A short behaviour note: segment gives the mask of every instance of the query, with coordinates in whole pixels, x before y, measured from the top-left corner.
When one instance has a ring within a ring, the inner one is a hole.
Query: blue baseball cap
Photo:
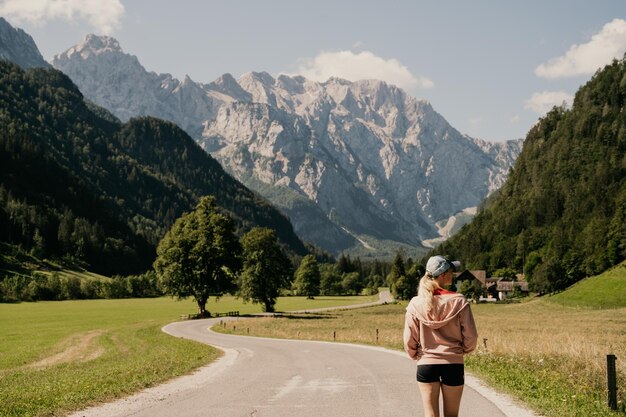
[[[426,270],[431,276],[436,277],[442,274],[452,267],[453,272],[460,268],[461,263],[458,261],[451,261],[443,256],[435,255],[437,256],[430,257],[428,261],[426,266]]]

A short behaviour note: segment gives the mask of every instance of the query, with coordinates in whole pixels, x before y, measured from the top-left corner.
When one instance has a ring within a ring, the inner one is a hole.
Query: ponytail
[[[418,290],[418,308],[423,315],[427,316],[432,309],[433,305],[433,296],[436,289],[441,288],[438,283],[430,273],[426,272],[426,273],[420,280]]]

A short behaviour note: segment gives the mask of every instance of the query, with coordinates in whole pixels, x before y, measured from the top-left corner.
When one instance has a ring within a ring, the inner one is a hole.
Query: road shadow
[[[320,313],[301,313],[297,314],[289,313],[278,313],[273,316],[276,318],[297,319],[302,320],[316,320],[333,319],[337,318],[337,315]]]

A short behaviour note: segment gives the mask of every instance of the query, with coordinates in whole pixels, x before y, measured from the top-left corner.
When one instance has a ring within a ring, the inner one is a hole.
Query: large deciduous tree
[[[219,296],[236,288],[235,275],[241,265],[241,246],[234,232],[234,227],[232,219],[218,211],[213,196],[201,197],[194,211],[179,218],[158,245],[154,267],[165,293],[180,298],[193,297],[198,305],[200,315],[206,315],[206,304],[210,295]]]
[[[243,250],[243,256],[244,260],[243,267],[238,279],[239,286],[238,295],[246,301],[262,304],[264,312],[273,312],[281,288],[289,287],[292,270],[291,263],[279,246],[275,232],[271,229],[255,227],[240,239]]]

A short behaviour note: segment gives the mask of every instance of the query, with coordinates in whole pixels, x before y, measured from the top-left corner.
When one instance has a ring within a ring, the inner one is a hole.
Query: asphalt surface
[[[225,352],[223,357],[189,375],[181,377],[125,398],[75,413],[71,417],[161,416],[208,417],[349,417],[408,417],[423,416],[421,401],[415,377],[416,365],[401,352],[375,347],[340,343],[286,340],[227,335],[213,332],[209,328],[224,319],[208,319],[173,323],[164,327],[163,331],[173,336],[186,338],[218,347]],[[511,402],[509,398],[496,393],[482,385],[475,377],[467,376],[460,413],[464,417],[533,417],[533,414]],[[383,293],[380,303],[388,301]],[[236,318],[227,320],[246,320]]]

